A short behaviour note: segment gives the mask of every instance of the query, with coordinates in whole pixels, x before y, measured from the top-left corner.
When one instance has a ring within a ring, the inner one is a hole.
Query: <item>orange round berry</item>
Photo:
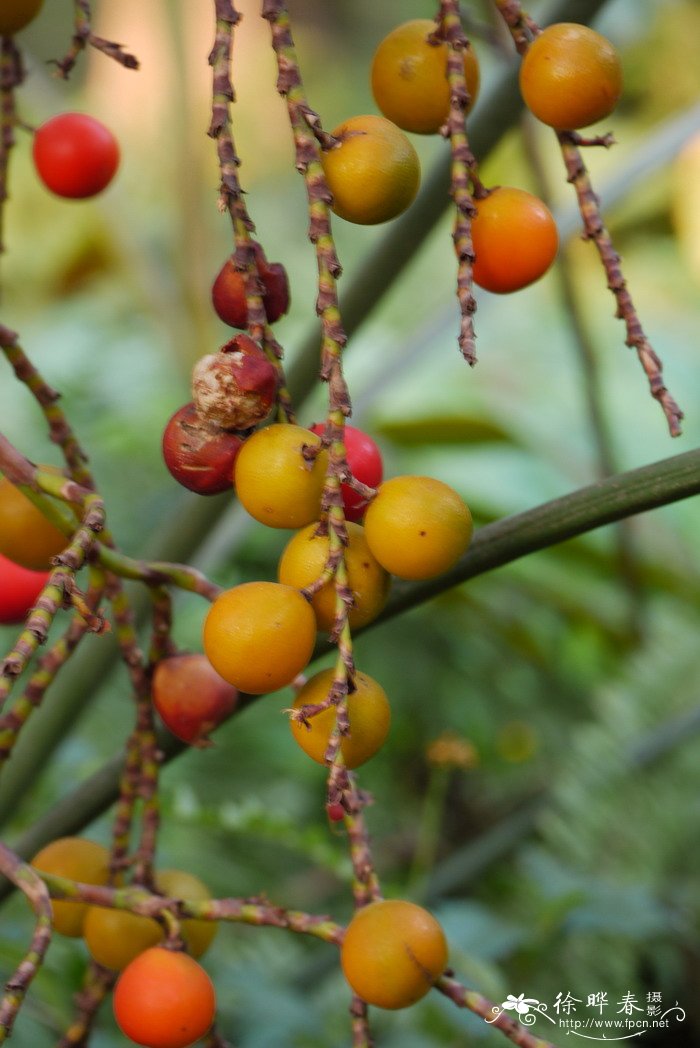
[[[198,963],[186,954],[155,946],[144,951],[125,968],[117,982],[113,997],[114,1014],[121,1031],[135,1043],[150,1048],[187,1048],[201,1038],[210,1028],[214,1019],[216,1007],[215,991],[209,976]]]
[[[398,1009],[411,1005],[426,994],[445,968],[448,954],[446,940],[440,924],[428,911],[413,903],[401,900],[378,900],[357,911],[347,927],[341,950],[341,963],[346,979],[356,994],[368,1003],[387,1009]]]
[[[586,26],[573,23],[557,23],[546,28],[533,41],[523,59],[520,70],[520,86],[523,99],[530,110],[540,121],[557,129],[576,129],[585,127],[607,117],[615,107],[622,91],[622,74],[619,54],[609,40]]]
[[[328,186],[333,196],[332,209],[338,216],[353,223],[367,225],[378,224],[394,218],[406,210],[416,196],[420,182],[420,163],[415,149],[401,130],[392,122],[381,116],[368,115],[353,117],[343,122],[332,133],[339,143],[322,152],[322,162]]]
[[[261,581],[245,583],[224,592],[214,602],[205,621],[203,638],[205,653],[216,670],[223,678],[244,692],[260,694],[276,690],[289,684],[307,666],[312,654],[316,636],[316,622],[313,609],[297,589],[277,583]]]
[[[521,189],[508,187],[498,187],[481,200],[476,201],[477,214],[472,220],[471,230],[475,260],[473,267],[473,279],[481,288],[496,293],[508,293],[522,289],[542,277],[554,261],[558,248],[558,231],[551,212],[540,199]]]
[[[42,872],[92,885],[107,885],[109,878],[110,853],[108,849],[99,843],[77,837],[65,837],[54,840],[39,851],[31,861],[31,865]],[[52,902],[54,930],[71,938],[82,936],[83,925],[88,908],[87,903],[58,900]]]
[[[21,566],[33,570],[45,570],[51,566],[51,560],[65,549],[70,540],[46,518],[28,497],[4,476],[0,480],[0,553]]]
[[[115,971],[121,971],[136,957],[145,950],[160,943],[164,937],[164,930],[156,920],[120,909],[91,906],[87,910],[82,931],[83,937],[93,959],[105,967]],[[161,870],[155,874],[155,890],[166,897],[198,901],[205,901],[211,897],[208,889],[200,879],[185,871],[175,870]],[[181,922],[181,931],[190,955],[197,959],[207,950],[217,932],[216,922],[192,919],[186,919]]]
[[[448,50],[446,42],[431,43],[430,38],[436,29],[436,23],[428,19],[415,19],[397,26],[380,43],[374,56],[371,73],[372,90],[376,103],[384,115],[405,131],[423,134],[437,133],[447,120],[450,106],[450,89],[447,77]],[[466,85],[470,97],[466,113],[470,111],[478,94],[480,78],[478,61],[471,47],[464,51],[463,62]]]
[[[341,750],[346,766],[351,769],[356,768],[371,758],[383,745],[389,730],[391,714],[386,693],[376,680],[358,671],[355,675],[355,690],[348,695],[347,704],[350,734],[342,738]],[[325,764],[325,755],[336,720],[337,707],[332,705],[325,710],[310,717],[308,721],[309,727],[293,719],[290,720],[292,735],[301,748],[316,762]],[[322,703],[329,694],[334,677],[334,670],[330,668],[321,671],[311,678],[299,692],[294,702],[294,708]]]
[[[274,528],[300,528],[319,518],[327,464],[327,452],[321,449],[311,463],[303,455],[303,447],[320,448],[320,438],[309,430],[296,425],[278,423],[258,431],[246,440],[237,457],[234,472],[234,482],[239,499],[249,514],[262,523]]]
[[[377,561],[368,546],[363,527],[347,521],[348,544],[344,552],[349,587],[352,592],[354,602],[349,611],[348,620],[351,628],[358,629],[375,619],[386,603],[390,581],[388,574]],[[329,552],[329,537],[316,535],[317,524],[312,524],[296,533],[287,545],[279,562],[278,575],[280,582],[298,589],[303,589],[319,579],[327,563]],[[334,626],[336,598],[334,581],[329,581],[312,596],[311,603],[320,629],[330,631]]]
[[[472,519],[469,509],[457,492],[445,483],[429,477],[407,475],[396,477],[384,482],[365,513],[364,528],[368,545],[376,558],[389,572],[402,578],[414,580],[430,578],[449,570],[466,550],[472,536]]]

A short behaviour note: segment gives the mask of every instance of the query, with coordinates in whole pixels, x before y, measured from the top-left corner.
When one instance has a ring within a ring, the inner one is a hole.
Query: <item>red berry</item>
[[[383,465],[380,449],[373,439],[360,429],[346,424],[344,428],[346,453],[348,467],[354,478],[367,486],[375,488],[381,483],[383,475]],[[345,510],[346,519],[355,522],[361,521],[367,504],[360,494],[352,489],[349,484],[342,484],[341,489]],[[321,422],[310,427],[311,431],[322,436],[325,428]]]
[[[193,399],[199,413],[208,421],[225,428],[243,430],[254,426],[268,415],[275,401],[278,381],[277,370],[257,344],[246,335],[238,335],[223,346],[219,354],[210,354],[200,359],[194,367],[192,381]]]
[[[229,716],[237,704],[239,695],[237,689],[220,677],[203,654],[187,653],[168,657],[158,663],[153,674],[152,689],[153,703],[166,726],[177,737],[190,744],[197,744],[207,739],[209,733]]]
[[[10,625],[21,624],[38,598],[49,577],[49,572],[31,570],[21,566],[0,554],[0,624]]]
[[[193,403],[188,403],[175,412],[168,422],[163,433],[162,450],[165,463],[172,476],[184,487],[201,495],[213,495],[232,488],[234,462],[243,442],[240,436],[208,422],[199,415]]]
[[[212,289],[212,302],[215,310],[222,321],[235,328],[245,329],[248,322],[244,274],[236,270],[231,257],[224,264],[214,282]],[[289,285],[284,267],[278,263],[268,263],[261,246],[253,242],[255,261],[262,286],[263,303],[268,323],[273,323],[289,310]]]
[[[47,188],[59,196],[78,199],[91,197],[102,191],[111,181],[118,167],[120,156],[118,144],[112,132],[99,121],[88,115],[80,113],[64,113],[50,119],[37,129],[34,136],[33,154],[36,170]]]
[[[326,806],[326,812],[330,821],[334,822],[338,822],[343,820],[345,813],[343,806],[340,802],[329,802]]]

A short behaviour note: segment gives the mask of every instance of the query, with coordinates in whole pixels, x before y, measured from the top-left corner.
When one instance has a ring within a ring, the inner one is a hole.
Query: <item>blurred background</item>
[[[518,993],[542,1001],[606,992],[611,1002],[658,993],[687,1010],[686,1022],[644,1037],[645,1045],[698,1044],[700,715],[698,504],[691,500],[529,556],[358,637],[358,666],[381,681],[393,706],[389,742],[358,776],[376,802],[366,813],[385,893],[429,905],[445,926],[456,976],[498,1002]],[[520,185],[549,198],[565,239],[560,262],[540,283],[509,298],[478,292],[478,366],[471,371],[460,357],[450,210],[425,229],[403,217],[405,267],[367,317],[357,312],[346,360],[355,420],[382,444],[386,474],[426,472],[455,486],[473,509],[477,525],[533,506],[596,480],[604,469],[627,470],[698,446],[700,383],[697,304],[700,279],[700,4],[695,0],[608,0],[594,24],[622,50],[626,89],[617,111],[599,130],[615,129],[616,147],[585,154],[643,324],[665,367],[666,382],[687,413],[683,437],[673,442],[619,321],[593,246],[581,242],[579,220],[552,133],[510,110],[505,132],[482,162],[484,183]],[[92,50],[65,84],[47,64],[68,48],[73,10],[69,0],[47,0],[42,16],[20,36],[29,74],[19,96],[20,118],[32,126],[63,110],[87,111],[113,128],[123,149],[120,174],[102,196],[79,204],[51,197],[33,173],[30,135],[18,130],[0,271],[3,320],[53,387],[90,457],[118,543],[131,555],[178,553],[223,585],[271,577],[287,537],[251,523],[227,495],[200,501],[179,489],[161,462],[160,439],[167,418],[187,399],[191,364],[231,337],[210,306],[210,284],[233,246],[228,218],[218,213],[216,149],[208,137],[214,5],[198,0],[96,2],[95,31],[138,55],[141,71],[129,72]],[[217,896],[265,893],[278,904],[348,918],[350,873],[343,835],[330,830],[324,813],[324,772],[297,749],[282,713],[290,694],[264,697],[217,732],[215,747],[182,755],[164,770],[159,863],[198,873]],[[314,253],[307,241],[304,186],[297,172],[268,33],[255,2],[242,0],[234,54],[234,131],[247,203],[269,260],[285,263],[292,286],[292,308],[275,329],[293,369],[317,338]],[[272,930],[222,926],[206,961],[219,991],[223,1031],[238,1048],[324,1048],[348,1043],[347,996],[332,948]],[[101,656],[110,638],[89,638],[53,702],[51,692],[10,763],[0,796],[3,839],[16,840],[51,806],[114,756],[132,724],[125,670]],[[430,3],[294,0],[289,4],[307,95],[329,131],[346,116],[375,111],[367,76],[374,48],[397,21],[434,14]],[[17,1044],[45,1048],[66,1025],[87,956],[81,942],[55,941],[17,1025]],[[434,993],[410,1011],[374,1015],[377,1043],[388,1048],[503,1043],[502,1036]],[[333,227],[345,273],[339,289],[372,298],[391,227],[353,227],[337,219]],[[482,94],[472,119],[489,123],[491,88],[518,67],[486,0],[462,5],[482,67]],[[6,368],[0,378],[1,429],[29,458],[58,463],[38,409]],[[28,943],[30,920],[24,899],[12,898],[0,914],[0,971],[8,974]],[[199,651],[204,602],[178,595],[175,634],[178,644]],[[445,159],[444,141],[412,136],[428,183]],[[322,417],[324,391],[314,387],[296,404],[302,424]],[[93,1040],[97,1048],[123,1045],[107,1008]],[[109,814],[85,830],[93,839],[109,840]],[[0,638],[9,649],[15,632],[3,626]]]

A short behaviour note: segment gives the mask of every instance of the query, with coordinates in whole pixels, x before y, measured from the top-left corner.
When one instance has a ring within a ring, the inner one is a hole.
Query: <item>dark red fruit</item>
[[[362,430],[346,424],[344,428],[347,464],[350,471],[355,479],[372,488],[378,487],[383,477],[383,465],[380,449],[373,439]],[[342,484],[341,487],[346,519],[353,522],[361,522],[367,505],[367,501],[347,484]],[[325,424],[319,423],[309,427],[314,433],[323,436]]]
[[[269,361],[260,347],[246,335],[238,335],[223,346],[219,353],[207,355],[199,360],[193,369],[192,384],[193,398],[199,414],[208,421],[226,429],[244,430],[254,426],[268,415],[276,399],[278,375],[275,365]]]
[[[30,570],[1,555],[0,556],[0,624],[9,625],[21,624],[37,600],[49,577],[50,572]]]
[[[247,327],[247,310],[244,275],[235,269],[232,259],[228,258],[214,281],[212,289],[212,301],[214,308],[220,319],[232,327],[243,329]],[[268,323],[273,323],[288,311],[290,299],[288,279],[284,267],[279,263],[268,263],[261,246],[253,242],[255,261],[262,286],[263,303]]]
[[[199,415],[193,403],[188,403],[175,412],[165,427],[162,443],[164,461],[171,475],[185,488],[202,495],[214,495],[232,488],[234,463],[243,441],[241,437],[207,421]]]
[[[330,821],[334,822],[338,822],[343,820],[345,813],[343,806],[340,802],[329,802],[326,806],[326,812]]]
[[[166,726],[175,736],[190,744],[206,744],[208,734],[228,717],[236,706],[239,696],[237,689],[220,677],[204,654],[191,653],[172,656],[159,662],[154,671],[152,685],[152,697],[155,708]]]

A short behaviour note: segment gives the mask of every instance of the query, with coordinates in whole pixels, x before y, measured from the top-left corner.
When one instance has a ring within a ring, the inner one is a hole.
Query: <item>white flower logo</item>
[[[514,1010],[519,1015],[527,1015],[531,1007],[539,1005],[540,1002],[536,999],[526,998],[524,994],[521,994],[517,997],[508,993],[506,1001],[501,1004],[502,1010]]]

